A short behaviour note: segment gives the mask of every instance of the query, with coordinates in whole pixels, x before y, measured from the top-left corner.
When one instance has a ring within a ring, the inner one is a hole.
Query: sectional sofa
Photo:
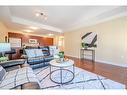
[[[28,48],[24,49],[24,55],[27,55],[25,56],[27,59],[27,63],[34,69],[42,67],[49,65],[49,62],[54,59],[53,55],[50,54],[49,47],[39,47],[35,48]]]

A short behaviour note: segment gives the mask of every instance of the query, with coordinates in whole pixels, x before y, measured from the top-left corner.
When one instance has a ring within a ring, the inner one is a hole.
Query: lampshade
[[[11,48],[10,43],[0,43],[0,52],[11,51]]]

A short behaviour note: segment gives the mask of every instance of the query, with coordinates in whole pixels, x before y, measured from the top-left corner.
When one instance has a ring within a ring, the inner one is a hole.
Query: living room
[[[0,89],[56,89],[100,89],[126,89],[127,76],[126,73],[127,63],[126,50],[127,46],[125,42],[127,38],[126,36],[127,32],[126,22],[127,18],[126,6],[0,6],[0,34],[1,32],[0,41],[0,50],[1,54],[0,61],[1,68],[0,75],[1,80],[0,85]]]

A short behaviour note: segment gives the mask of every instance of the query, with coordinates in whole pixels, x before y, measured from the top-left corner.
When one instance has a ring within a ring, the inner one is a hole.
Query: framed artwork
[[[37,44],[37,42],[38,44],[37,39],[29,39],[29,43],[32,44]]]
[[[81,41],[82,39],[82,47],[97,47],[97,42],[96,44],[97,40],[97,33],[93,32],[90,32],[86,33],[86,34],[82,36]]]
[[[11,45],[11,47],[21,47],[21,38],[9,38],[9,42]]]

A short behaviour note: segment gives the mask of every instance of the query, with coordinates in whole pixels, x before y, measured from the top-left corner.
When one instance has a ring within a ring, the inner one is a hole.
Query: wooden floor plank
[[[96,74],[98,74],[105,77],[118,82],[126,85],[126,89],[127,87],[127,68],[126,67],[122,67],[114,65],[101,63],[97,62],[93,62],[89,60],[84,60],[86,59],[82,60],[81,59],[67,56],[67,58],[71,58],[70,59],[74,60],[75,64],[75,66],[79,67],[85,70],[92,72]]]

